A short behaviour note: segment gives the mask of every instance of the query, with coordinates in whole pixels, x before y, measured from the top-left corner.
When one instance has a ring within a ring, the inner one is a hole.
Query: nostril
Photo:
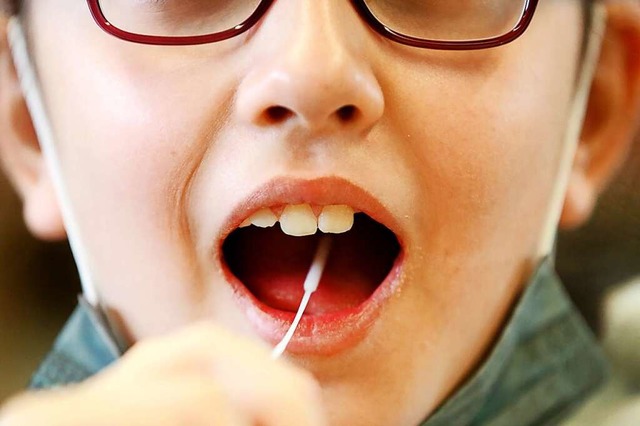
[[[281,123],[285,121],[289,118],[294,115],[293,111],[285,107],[281,106],[272,106],[267,108],[265,112],[265,116],[268,121],[273,124]]]
[[[260,121],[266,125],[281,124],[298,115],[293,110],[281,105],[273,105],[263,110],[263,112],[260,116]],[[359,109],[353,104],[345,105],[334,111],[333,117],[337,117],[338,121],[346,124],[355,121],[360,113]]]
[[[346,105],[336,110],[336,114],[340,120],[340,121],[345,122],[352,121],[356,115],[357,113],[357,108],[353,105]]]

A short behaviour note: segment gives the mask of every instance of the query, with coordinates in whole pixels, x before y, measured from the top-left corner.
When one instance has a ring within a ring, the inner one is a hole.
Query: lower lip
[[[404,255],[401,250],[386,278],[366,300],[356,307],[319,315],[303,315],[299,324],[287,348],[287,352],[296,355],[313,355],[330,356],[355,346],[365,338],[378,318],[386,302],[397,290],[400,285]],[[222,266],[225,277],[234,290],[236,300],[254,329],[262,339],[274,346],[281,341],[294,319],[296,313],[273,308],[259,301],[230,270],[224,261]]]

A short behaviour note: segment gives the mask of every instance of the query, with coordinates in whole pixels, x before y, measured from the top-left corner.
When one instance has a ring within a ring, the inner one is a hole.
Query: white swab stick
[[[309,302],[311,295],[317,289],[329,255],[331,243],[330,237],[326,236],[321,238],[313,260],[304,282],[304,294],[295,317],[285,336],[279,344],[275,346],[271,354],[273,359],[279,358],[285,351],[298,326],[302,316]]]

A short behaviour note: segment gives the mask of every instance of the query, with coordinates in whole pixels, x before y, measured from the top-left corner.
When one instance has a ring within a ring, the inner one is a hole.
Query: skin
[[[277,1],[261,23],[244,36],[217,44],[177,48],[128,44],[103,33],[93,22],[83,1],[38,0],[37,7],[26,7],[33,53],[56,136],[65,176],[99,283],[100,298],[131,342],[150,341],[155,349],[123,359],[120,365],[68,394],[75,407],[105,404],[92,396],[107,388],[130,394],[161,377],[178,381],[171,367],[197,354],[210,356],[239,374],[244,367],[232,364],[233,355],[215,358],[217,347],[197,348],[187,345],[154,370],[136,359],[152,360],[184,340],[184,328],[198,321],[214,322],[227,331],[191,331],[214,342],[226,343],[229,332],[244,342],[229,345],[237,355],[249,346],[259,355],[246,359],[259,384],[274,383],[256,372],[287,367],[271,376],[281,378],[286,395],[320,409],[312,419],[337,424],[414,424],[425,418],[469,374],[486,353],[538,259],[536,251],[554,183],[583,40],[580,4],[574,1],[541,2],[531,26],[521,38],[501,48],[480,51],[442,52],[403,47],[380,37],[363,24],[348,2]],[[396,216],[406,236],[406,259],[401,292],[389,302],[368,337],[357,346],[326,357],[297,356],[274,364],[232,298],[232,291],[212,260],[216,236],[230,210],[259,185],[276,176],[302,177],[341,176],[367,189]],[[624,158],[637,122],[640,66],[633,52],[640,48],[639,7],[635,2],[610,4],[607,32],[579,150],[573,168],[561,221],[563,227],[578,226],[588,218],[598,195]],[[65,236],[59,210],[15,76],[5,41],[2,45],[0,91],[1,149],[5,167],[23,198],[26,222],[37,236],[53,240]],[[234,394],[234,385],[211,373],[215,389],[206,397],[235,415],[254,403],[220,396]],[[17,412],[45,413],[60,404],[28,396],[14,404]],[[321,389],[321,404],[315,397],[295,396],[309,372]],[[268,106],[284,106],[293,113],[278,121],[264,120]],[[336,109],[353,104],[360,112],[348,120],[337,120]],[[212,410],[201,398],[187,399],[186,406],[198,410]],[[128,372],[147,370],[139,382],[128,380]],[[256,391],[256,402],[280,397]],[[157,409],[171,410],[160,402]]]

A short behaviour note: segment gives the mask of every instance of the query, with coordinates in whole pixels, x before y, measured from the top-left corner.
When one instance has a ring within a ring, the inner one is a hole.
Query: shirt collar
[[[606,379],[608,369],[604,356],[591,331],[570,300],[554,270],[552,260],[548,257],[540,265],[529,283],[507,322],[492,351],[480,367],[422,426],[465,425],[529,425],[556,424],[569,413]]]

